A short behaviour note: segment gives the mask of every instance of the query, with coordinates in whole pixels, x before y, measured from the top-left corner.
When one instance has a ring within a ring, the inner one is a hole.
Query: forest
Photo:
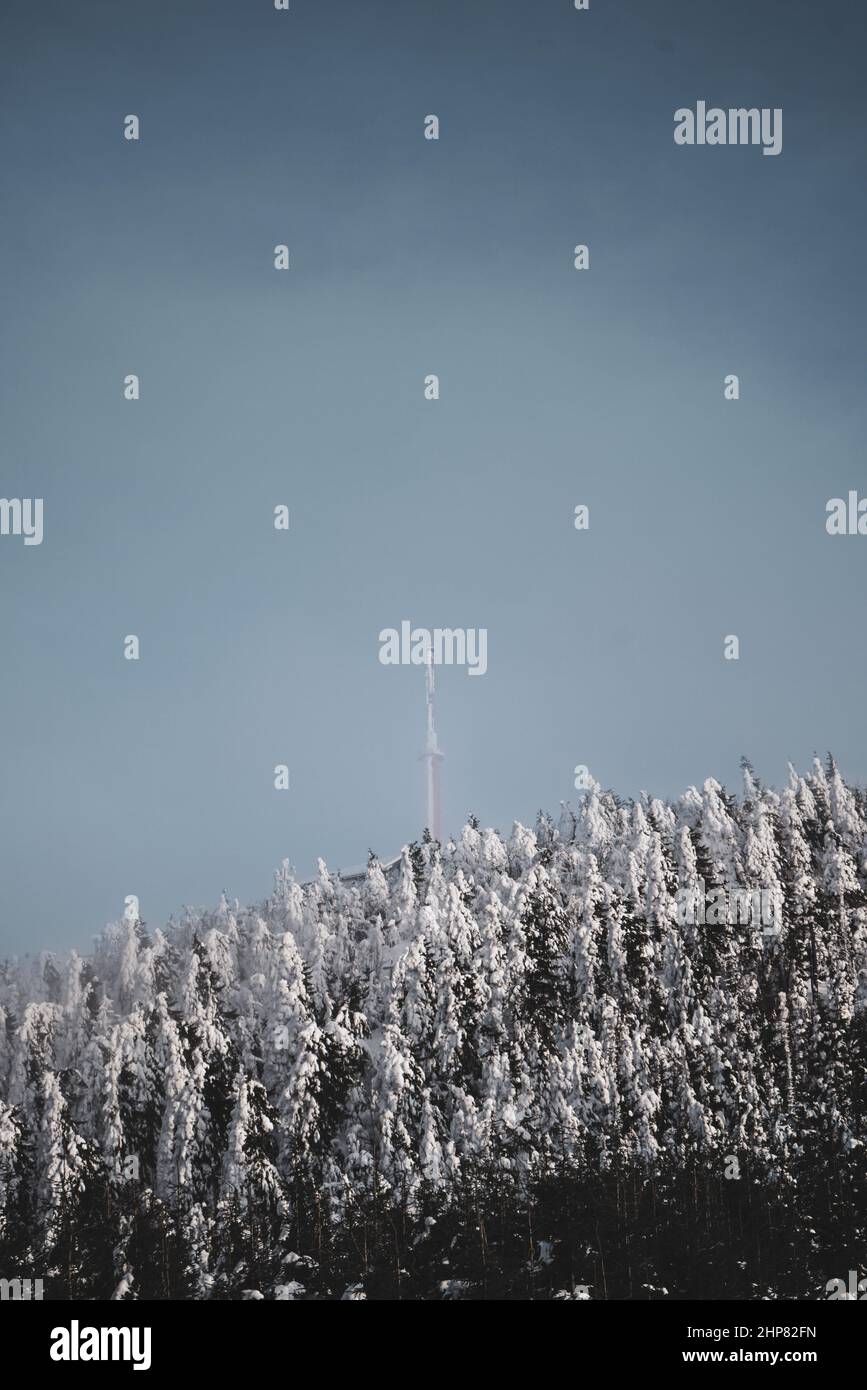
[[[775,791],[745,761],[737,794],[711,779],[674,800],[621,798],[592,782],[577,804],[502,834],[470,818],[459,836],[441,845],[426,834],[389,863],[370,853],[366,872],[346,877],[325,867],[305,883],[284,862],[265,901],[247,908],[223,895],[216,909],[187,909],[159,928],[131,908],[96,939],[91,954],[31,954],[0,966],[0,1277],[42,1279],[46,1299],[529,1300],[826,1299],[828,1283],[867,1269],[867,798],[827,757]],[[769,894],[777,905],[772,932],[757,921],[708,921],[677,906],[700,882],[704,892]]]

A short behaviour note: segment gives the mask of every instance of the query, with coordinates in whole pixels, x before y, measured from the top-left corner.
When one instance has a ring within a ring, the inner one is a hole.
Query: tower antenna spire
[[[427,827],[434,840],[442,842],[441,805],[440,766],[444,756],[440,750],[436,734],[434,705],[435,693],[435,682],[432,652],[429,651],[426,664],[426,706],[427,724],[425,752],[423,756],[426,766],[427,816]]]

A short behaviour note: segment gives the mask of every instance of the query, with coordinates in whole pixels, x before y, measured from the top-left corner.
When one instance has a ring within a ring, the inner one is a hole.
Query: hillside
[[[93,954],[7,961],[0,978],[0,1268],[45,1277],[47,1297],[485,1298],[824,1297],[826,1281],[867,1265],[864,1152],[867,1129],[867,799],[828,761],[773,792],[747,766],[737,799],[711,780],[672,803],[646,797],[627,803],[593,786],[576,809],[504,836],[470,822],[454,842],[410,844],[386,873],[373,856],[365,875],[298,883],[284,862],[269,898],[251,909],[223,899],[216,911],[190,910],[160,930],[131,915],[104,931]],[[772,913],[734,911],[738,891]]]

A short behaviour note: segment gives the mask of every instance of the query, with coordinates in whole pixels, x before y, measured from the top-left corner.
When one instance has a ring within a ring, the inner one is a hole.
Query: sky
[[[737,788],[742,754],[772,786],[829,748],[850,781],[866,781],[864,608],[867,537],[826,534],[827,500],[867,491],[864,445],[865,9],[846,0],[595,0],[581,13],[567,0],[293,0],[287,13],[262,0],[175,0],[119,7],[115,0],[5,0],[0,25],[0,496],[44,499],[43,544],[0,535],[0,729],[0,953],[85,948],[133,893],[152,927],[187,905],[262,899],[284,857],[302,875],[392,855],[424,829],[424,680],[420,668],[379,663],[379,631],[401,624],[487,630],[487,673],[441,667],[437,690],[445,832],[456,834],[470,812],[503,831],[571,798],[577,764],[623,795],[675,796],[709,776]],[[673,112],[697,104],[783,109],[783,149],[675,145]],[[140,116],[140,140],[123,139],[126,115]],[[290,507],[289,532],[273,528],[276,505]],[[140,400],[123,398],[127,374],[140,376]],[[274,269],[275,245],[289,246],[290,270]],[[590,269],[573,268],[575,245],[589,246]],[[724,378],[739,375],[740,399],[724,399]],[[436,373],[441,398],[425,400],[424,377]],[[289,767],[289,790],[274,790],[276,765]],[[576,505],[590,507],[589,530],[574,528]],[[123,657],[128,634],[140,638],[140,660]],[[739,637],[739,660],[724,659],[726,636]],[[440,118],[440,139],[423,138],[429,114]]]

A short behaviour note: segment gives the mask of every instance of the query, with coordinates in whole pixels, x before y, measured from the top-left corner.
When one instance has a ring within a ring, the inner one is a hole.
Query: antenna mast
[[[429,653],[426,665],[426,699],[427,727],[425,752],[423,756],[426,766],[427,800],[427,826],[434,840],[442,842],[440,775],[440,765],[444,756],[439,749],[435,727],[434,710],[435,683],[432,653]]]

